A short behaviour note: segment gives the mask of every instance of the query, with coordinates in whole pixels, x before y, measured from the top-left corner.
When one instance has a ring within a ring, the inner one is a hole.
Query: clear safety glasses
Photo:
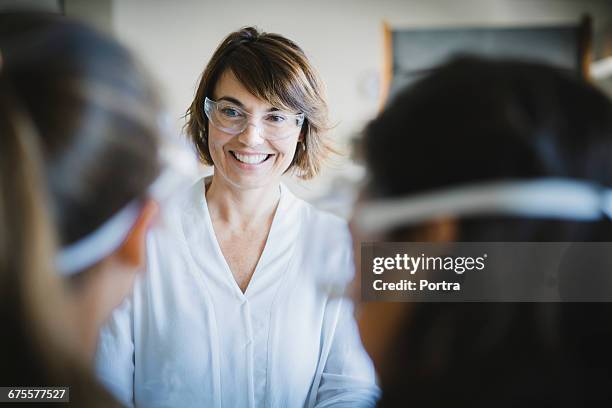
[[[300,129],[304,121],[305,117],[303,113],[293,114],[278,110],[265,113],[261,115],[257,115],[247,112],[242,108],[228,101],[214,101],[206,97],[204,105],[204,109],[207,117],[212,125],[216,128],[226,133],[233,135],[238,135],[246,130],[250,122],[254,119],[259,119],[257,126],[261,137],[270,140],[284,139]]]

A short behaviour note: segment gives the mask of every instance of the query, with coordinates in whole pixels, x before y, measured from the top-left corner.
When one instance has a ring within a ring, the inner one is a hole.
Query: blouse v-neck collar
[[[205,194],[206,179],[204,178],[194,185],[192,200],[194,211],[185,211],[183,219],[183,227],[188,245],[193,258],[199,266],[206,274],[208,278],[223,280],[224,286],[228,287],[239,300],[243,301],[256,294],[259,290],[264,289],[267,278],[275,278],[267,275],[285,272],[281,264],[288,264],[292,248],[296,240],[300,222],[298,201],[284,184],[280,183],[280,197],[265,245],[246,290],[242,292],[221,250],[215,234]]]

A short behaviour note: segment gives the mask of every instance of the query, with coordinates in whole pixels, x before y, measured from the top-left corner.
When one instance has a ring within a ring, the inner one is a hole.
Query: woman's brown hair
[[[186,132],[194,145],[202,162],[208,165],[214,165],[208,146],[208,120],[204,112],[204,103],[206,96],[214,100],[213,93],[216,85],[223,72],[231,71],[242,85],[255,96],[280,109],[306,114],[302,127],[303,145],[298,144],[293,161],[289,169],[294,171],[301,179],[310,179],[318,174],[326,157],[335,151],[325,134],[329,128],[327,106],[322,83],[317,73],[300,47],[292,41],[280,35],[262,32],[252,27],[246,27],[227,36],[216,50],[202,74],[195,97],[186,113]]]

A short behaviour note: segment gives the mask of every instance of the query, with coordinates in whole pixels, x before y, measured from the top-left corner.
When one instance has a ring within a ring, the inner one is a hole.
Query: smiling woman
[[[322,82],[300,47],[290,40],[277,34],[259,33],[255,28],[247,27],[230,35],[220,44],[203,73],[196,95],[186,114],[188,120],[186,129],[204,164],[214,165],[214,161],[208,146],[209,119],[202,108],[207,98],[223,97],[215,87],[220,87],[227,76],[231,76],[241,90],[275,110],[301,113],[304,117],[304,123],[300,124],[302,149],[296,149],[291,168],[302,178],[309,179],[317,175],[325,158],[334,151],[324,132],[329,128],[327,107]],[[228,102],[241,102],[230,98]]]
[[[328,114],[321,83],[301,48],[281,35],[261,33],[252,27],[230,34],[218,48],[204,71],[194,100],[187,112],[187,131],[204,164],[215,166],[213,177],[199,181],[186,195],[178,197],[167,221],[173,228],[152,232],[148,245],[148,274],[124,309],[118,312],[101,337],[97,363],[102,380],[128,405],[154,406],[275,407],[374,406],[378,395],[373,368],[360,342],[352,312],[352,304],[345,299],[332,296],[323,286],[339,287],[349,281],[354,272],[350,236],[345,222],[298,199],[281,182],[282,175],[291,172],[304,179],[315,177],[331,148],[325,133]]]

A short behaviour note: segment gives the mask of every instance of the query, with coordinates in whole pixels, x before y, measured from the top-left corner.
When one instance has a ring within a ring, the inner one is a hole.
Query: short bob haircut
[[[201,76],[200,82],[194,99],[186,113],[186,133],[194,144],[201,161],[207,165],[214,165],[208,146],[208,120],[204,112],[204,102],[206,97],[213,98],[213,92],[218,80],[224,72],[230,70],[246,89],[255,96],[280,109],[304,113],[305,119],[302,127],[303,145],[298,143],[294,157],[289,169],[303,179],[311,179],[319,173],[325,158],[335,151],[325,134],[329,130],[327,105],[321,80],[301,48],[290,40],[280,35],[261,32],[252,27],[246,27],[227,36],[216,50]]]

